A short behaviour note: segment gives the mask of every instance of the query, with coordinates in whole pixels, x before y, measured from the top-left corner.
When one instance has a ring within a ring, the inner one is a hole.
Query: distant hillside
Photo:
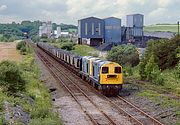
[[[145,26],[144,29],[145,32],[154,32],[159,31],[170,32],[177,33],[178,32],[178,28],[177,24],[155,24],[157,25],[153,25]]]
[[[0,24],[0,34],[6,39],[10,39],[11,37],[16,38],[22,38],[24,32],[28,33],[29,37],[33,37],[37,35],[38,33],[39,26],[42,25],[43,22],[39,21],[33,21],[35,22],[27,21],[22,21],[21,23],[17,23],[13,22],[10,24]],[[53,23],[53,27],[54,31],[59,25],[62,29],[62,31],[75,32],[77,32],[77,26],[74,25],[60,24]]]

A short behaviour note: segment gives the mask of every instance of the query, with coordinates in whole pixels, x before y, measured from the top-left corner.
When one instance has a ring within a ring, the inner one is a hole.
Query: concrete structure
[[[49,38],[50,38],[53,32],[52,28],[52,24],[51,21],[46,22],[48,23],[43,23],[42,26],[39,27],[39,35],[41,38],[44,34],[45,35]]]
[[[89,18],[82,19],[78,21],[78,43],[81,44],[88,44],[92,46],[96,46],[102,44],[104,40],[104,21],[101,19],[93,17],[89,17]]]
[[[110,17],[105,19],[104,18],[105,26],[105,38],[104,36],[105,40],[105,43],[121,43],[121,19],[119,19],[114,17]]]

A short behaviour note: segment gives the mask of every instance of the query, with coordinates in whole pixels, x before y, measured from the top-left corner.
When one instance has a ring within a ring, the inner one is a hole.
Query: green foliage
[[[32,52],[31,48],[30,50],[29,44],[28,46],[25,41],[21,41],[17,44],[16,49],[21,51],[19,52],[23,55],[27,55],[27,54]]]
[[[131,66],[125,65],[127,66],[124,66],[123,70],[123,74],[125,77],[130,76],[134,75],[133,74],[133,71]]]
[[[39,79],[40,75],[40,71],[38,67],[34,62],[34,56],[32,53],[28,53],[28,54],[24,56],[23,61],[18,67],[24,72],[19,73],[13,72],[13,81],[15,76],[16,77],[17,74],[20,74],[22,79],[25,79],[26,82],[25,87],[25,91],[16,93],[15,96],[9,95],[7,97],[6,93],[3,93],[0,87],[0,112],[4,112],[3,105],[4,101],[10,102],[9,103],[13,106],[20,105],[23,109],[26,112],[30,115],[31,119],[29,124],[32,125],[61,125],[61,121],[60,121],[58,116],[57,113],[52,112],[52,108],[51,99],[48,89],[45,86]],[[15,124],[19,124],[17,125],[23,124],[21,121],[15,121],[14,125]],[[0,125],[5,122],[2,116],[2,120],[0,117]],[[16,67],[14,66],[10,67],[12,68]],[[1,113],[0,116],[1,118]],[[1,69],[1,65],[0,68]],[[1,70],[0,71],[1,74]]]
[[[6,42],[11,41],[12,41],[12,38],[21,39],[25,37],[23,34],[23,33],[27,32],[29,37],[35,39],[33,38],[37,37],[37,35],[39,30],[39,26],[41,26],[43,22],[37,21],[32,22],[30,21],[22,21],[19,25],[19,23],[12,22],[11,24],[0,24],[0,34],[4,35],[2,36],[4,37],[0,37],[0,41]],[[64,24],[56,25],[58,24],[54,23],[51,25],[53,26],[53,30],[55,30],[59,25],[63,31],[76,32],[77,30],[77,26]]]
[[[153,71],[159,70],[158,66],[155,62],[154,56],[152,55],[148,61],[145,67],[145,73],[146,75],[148,80],[151,80],[152,78],[152,72],[155,72]]]
[[[137,52],[136,47],[132,45],[119,45],[121,46],[116,46],[112,48],[112,50],[108,52],[107,59],[111,61],[116,62],[124,66],[127,65],[131,66],[135,66],[138,65],[139,61],[139,56]]]
[[[0,116],[0,125],[7,125],[8,124],[5,120],[3,116]]]
[[[12,94],[13,94],[19,91],[23,91],[25,88],[25,81],[22,76],[22,72],[19,67],[15,62],[5,61],[4,61],[0,63],[0,80],[1,86],[5,89],[7,89],[7,92],[11,93]]]
[[[70,51],[74,49],[75,48],[73,48],[75,44],[71,42],[66,42],[62,44],[61,49],[64,49]]]
[[[40,37],[38,36],[32,36],[32,41],[36,43],[39,42],[40,42]]]
[[[162,85],[164,84],[164,79],[161,73],[161,71],[160,71],[158,66],[156,62],[155,61],[154,55],[151,55],[150,59],[148,60],[147,64],[146,64],[141,61],[139,68],[140,67],[139,73],[140,71],[141,79],[145,80],[146,78],[149,82],[150,81],[155,84]]]
[[[139,67],[139,71],[141,78],[141,79],[145,80],[146,79],[153,82],[154,83],[159,84],[163,84],[164,80],[163,76],[161,74],[161,70],[170,69],[176,67],[177,64],[179,59],[176,57],[178,49],[178,47],[180,44],[180,37],[176,37],[170,40],[164,39],[156,41],[149,41],[145,53],[145,55],[141,60]]]
[[[165,39],[154,41],[149,41],[148,44],[147,48],[145,52],[145,60],[144,60],[147,64],[147,62],[151,56],[152,54],[156,57],[155,62],[158,64],[159,68],[163,70],[169,68],[175,67],[177,65],[178,61],[177,56],[176,58],[178,46],[180,46],[180,37],[176,37],[170,40]]]
[[[177,71],[175,73],[176,77],[180,79],[180,47],[178,47],[177,52],[177,58],[179,61],[177,67],[176,65]]]

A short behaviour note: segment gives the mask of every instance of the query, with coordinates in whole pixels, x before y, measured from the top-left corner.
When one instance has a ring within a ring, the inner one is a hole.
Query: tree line
[[[167,69],[176,69],[176,71],[174,75],[180,78],[180,37],[177,36],[173,38],[169,40],[169,39],[152,40],[148,41],[147,47],[145,51],[144,55],[140,60],[136,47],[133,45],[121,45],[113,47],[111,51],[108,52],[107,59],[111,61],[117,62],[123,66],[125,70],[125,75],[127,71],[129,75],[132,73],[131,69],[136,66],[138,67],[139,73],[140,76],[142,80],[147,80],[155,84],[159,84],[163,85],[164,81],[162,74],[162,70],[163,71]]]
[[[39,26],[41,26],[43,22],[39,21],[33,21],[35,22],[27,21],[22,21],[21,23],[17,23],[13,22],[10,24],[0,24],[0,41],[9,42],[7,41],[12,41],[16,39],[21,39],[25,37],[27,37],[23,34],[26,33],[28,34],[28,37],[32,38],[36,38],[38,34],[39,30]],[[77,29],[77,26],[72,25],[62,24],[59,25],[55,23],[52,24],[53,30],[54,30],[59,26],[60,26],[62,30]]]

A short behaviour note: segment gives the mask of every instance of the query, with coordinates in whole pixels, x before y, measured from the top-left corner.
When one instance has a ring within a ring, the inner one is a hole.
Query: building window
[[[85,35],[89,34],[88,33],[88,25],[89,24],[85,23]]]
[[[107,67],[102,67],[102,74],[105,74],[109,72],[109,68]]]
[[[101,35],[101,23],[99,23],[99,35]]]
[[[94,35],[94,23],[92,23],[92,35]]]
[[[115,73],[121,73],[121,67],[115,67]]]

